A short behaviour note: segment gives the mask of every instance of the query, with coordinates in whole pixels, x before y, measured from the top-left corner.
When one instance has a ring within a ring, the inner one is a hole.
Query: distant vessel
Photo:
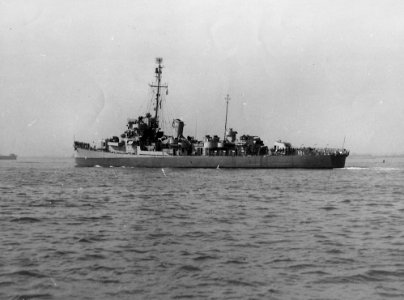
[[[13,154],[8,154],[10,155],[0,155],[0,160],[15,160],[17,159],[17,155]]]
[[[168,86],[161,83],[162,75],[162,58],[157,58],[155,73],[156,82],[149,86],[156,92],[153,101],[153,116],[150,112],[136,118],[129,118],[127,122],[127,129],[123,134],[102,140],[98,145],[91,145],[85,142],[74,141],[75,161],[77,166],[88,167],[96,166],[109,167],[140,167],[163,168],[303,168],[322,169],[343,168],[349,152],[345,149],[340,149],[305,147],[295,148],[289,142],[277,141],[270,150],[258,136],[244,134],[237,140],[237,132],[231,128],[227,129],[227,117],[229,96],[226,97],[226,116],[224,136],[222,140],[216,135],[212,136],[206,135],[203,141],[198,140],[193,137],[183,137],[184,121],[175,118],[172,123],[173,135],[168,135],[161,130],[159,110],[163,107],[161,94],[163,90],[167,90]]]

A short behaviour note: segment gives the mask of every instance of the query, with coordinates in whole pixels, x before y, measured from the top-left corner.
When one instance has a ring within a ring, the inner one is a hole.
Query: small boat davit
[[[155,95],[152,100],[152,111],[136,118],[129,118],[127,122],[127,129],[119,136],[104,139],[95,145],[86,142],[74,141],[75,159],[76,165],[82,167],[91,167],[95,166],[108,167],[168,168],[219,168],[271,168],[298,168],[321,169],[344,168],[346,157],[350,154],[346,149],[305,147],[293,147],[290,143],[279,140],[275,142],[272,148],[267,147],[259,136],[244,134],[237,138],[237,131],[227,127],[227,117],[229,96],[226,97],[226,117],[224,135],[222,139],[215,135],[206,135],[204,140],[183,136],[184,122],[180,119],[174,119],[172,123],[173,135],[168,135],[160,128],[160,112],[162,108],[162,92],[168,88],[167,84],[162,84],[162,58],[156,58],[155,82],[150,85]]]

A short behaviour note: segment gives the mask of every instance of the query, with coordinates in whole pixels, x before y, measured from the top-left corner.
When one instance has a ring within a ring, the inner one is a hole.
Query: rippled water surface
[[[0,161],[0,299],[286,299],[404,299],[404,158],[380,158],[348,157],[346,169],[326,170],[252,170],[190,169],[75,168],[73,159],[22,158],[16,161]]]

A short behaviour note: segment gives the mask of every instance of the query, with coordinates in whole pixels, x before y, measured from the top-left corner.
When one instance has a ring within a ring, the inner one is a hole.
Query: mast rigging
[[[228,93],[225,98],[226,102],[226,111],[225,126],[224,136],[223,141],[227,140],[226,139],[227,124],[228,110],[228,104],[230,100],[230,97]]]
[[[156,62],[158,65],[156,69],[155,70],[156,84],[149,84],[149,86],[153,88],[157,88],[157,91],[155,101],[155,106],[154,111],[155,109],[155,114],[154,118],[155,120],[156,128],[160,127],[159,126],[158,113],[160,107],[161,110],[161,95],[160,93],[162,88],[168,89],[168,85],[162,85],[161,82],[162,70],[163,66],[162,65],[163,60],[161,57],[157,57],[159,58],[156,58]]]

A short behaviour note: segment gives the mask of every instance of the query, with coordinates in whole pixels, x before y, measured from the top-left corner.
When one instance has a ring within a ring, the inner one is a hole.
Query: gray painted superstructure
[[[156,82],[149,85],[154,91],[155,99],[153,100],[154,110],[153,114],[149,112],[137,118],[128,119],[127,129],[120,137],[116,136],[101,141],[98,146],[76,141],[74,142],[76,166],[91,167],[95,166],[108,167],[193,168],[313,168],[320,169],[343,168],[349,152],[344,149],[321,149],[309,147],[301,148],[295,148],[290,143],[279,141],[275,142],[273,148],[269,149],[258,136],[250,135],[243,135],[237,140],[237,132],[231,128],[227,129],[227,117],[229,96],[226,97],[226,118],[224,135],[222,140],[216,135],[212,136],[206,135],[203,141],[190,137],[185,138],[183,134],[184,122],[179,119],[174,119],[172,123],[174,135],[166,135],[160,128],[160,115],[162,107],[162,90],[167,90],[168,86],[161,83],[162,69],[162,59],[157,57],[157,67],[155,71]]]

